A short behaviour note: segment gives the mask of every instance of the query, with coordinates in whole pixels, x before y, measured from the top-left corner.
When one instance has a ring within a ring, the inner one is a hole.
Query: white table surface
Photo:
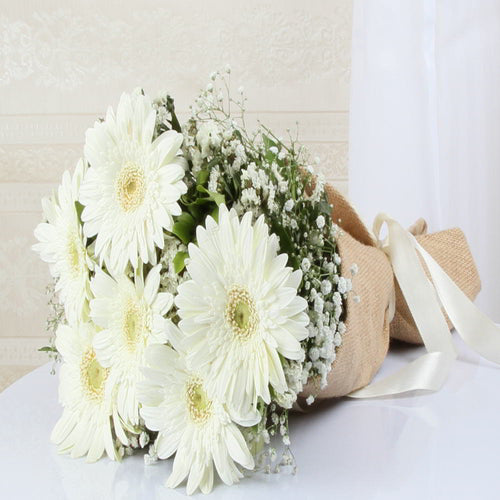
[[[446,385],[439,393],[379,400],[339,400],[307,415],[296,415],[291,419],[292,443],[299,470],[296,476],[256,474],[231,487],[217,483],[212,493],[211,498],[247,499],[385,499],[423,500],[440,499],[500,499],[500,368],[472,353],[454,336],[461,355]],[[57,377],[49,375],[50,365],[45,365],[24,377],[0,394],[0,499],[156,499],[185,497],[185,489],[169,490],[163,484],[171,469],[171,460],[159,462],[152,466],[145,466],[141,455],[127,458],[120,464],[104,459],[93,465],[58,454],[49,440],[50,432],[61,412],[57,399]],[[421,350],[413,348],[400,348],[387,358],[380,374],[388,373],[408,360],[414,359]]]

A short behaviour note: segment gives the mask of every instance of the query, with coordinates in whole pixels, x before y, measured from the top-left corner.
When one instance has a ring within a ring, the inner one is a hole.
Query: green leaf
[[[283,253],[287,253],[289,257],[293,254],[294,246],[292,240],[290,236],[283,226],[276,224],[272,224],[272,231],[279,237],[280,243],[280,251]]]
[[[183,251],[179,251],[175,256],[173,260],[174,268],[175,271],[178,275],[185,267],[185,260],[188,256],[188,252]]]
[[[265,155],[265,159],[270,162],[271,162],[275,159],[277,155],[271,151],[270,150],[271,147],[277,147],[277,143],[268,136],[267,135],[263,135],[263,140],[266,151]]]
[[[38,349],[39,352],[57,352],[57,349],[53,348],[55,347],[47,346],[45,346]]]
[[[220,206],[216,205],[210,214],[215,221],[216,222],[218,223],[219,217],[219,207]]]
[[[171,114],[171,121],[172,129],[182,134],[182,130],[179,122],[175,112],[175,107],[173,98],[171,96],[167,96],[167,100],[166,105],[167,109]]]
[[[204,185],[207,181],[209,177],[209,170],[205,169],[203,169],[199,171],[196,177],[196,184],[199,185]]]
[[[210,191],[205,188],[205,187],[201,186],[197,186],[198,191],[203,193],[208,194],[208,199],[215,202],[218,206],[223,203],[225,203],[225,196],[222,194],[215,192]]]
[[[319,203],[319,208],[320,212],[327,215],[328,216],[330,216],[332,209],[329,202],[326,200],[321,200]]]
[[[201,206],[214,203],[214,201],[212,198],[208,197],[206,198],[198,198],[194,201],[192,202],[187,206]]]
[[[277,147],[277,143],[268,136],[264,134],[262,136],[264,144],[267,150],[274,146],[275,147]]]
[[[186,207],[203,205],[207,203],[211,203],[214,201],[209,198],[199,198],[199,197],[192,200],[193,196],[197,196],[197,194],[189,195],[190,194],[186,195],[181,196],[181,203]]]
[[[84,207],[79,201],[75,201],[75,207],[77,214],[78,219],[80,223],[81,225],[82,223],[81,214],[82,214]]]
[[[220,159],[218,156],[216,156],[207,164],[207,168],[209,172],[212,168],[213,167],[220,163],[221,160]]]
[[[194,219],[198,221],[202,218],[203,214],[203,210],[202,206],[198,203],[192,203],[188,205],[187,204],[187,209]]]
[[[187,212],[183,212],[177,219],[172,228],[172,233],[178,237],[184,244],[188,244],[189,242],[193,241],[195,233],[196,224],[195,220],[191,214]]]

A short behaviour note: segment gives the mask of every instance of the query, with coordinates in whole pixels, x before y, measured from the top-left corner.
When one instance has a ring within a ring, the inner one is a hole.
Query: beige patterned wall
[[[84,132],[110,103],[115,105],[121,92],[141,85],[150,95],[166,89],[175,96],[178,110],[185,113],[199,88],[205,86],[210,72],[229,63],[232,68],[232,83],[235,89],[243,84],[249,101],[249,116],[255,123],[258,118],[282,135],[299,121],[299,137],[321,161],[324,174],[343,190],[347,189],[347,146],[352,0],[276,0],[267,2],[235,0],[200,1],[116,1],[98,2],[69,0],[65,2],[0,0],[0,389],[20,375],[47,360],[37,349],[45,342],[46,297],[43,292],[49,278],[47,269],[30,249],[33,229],[40,219],[40,198],[52,191],[65,168],[72,168],[82,151]]]

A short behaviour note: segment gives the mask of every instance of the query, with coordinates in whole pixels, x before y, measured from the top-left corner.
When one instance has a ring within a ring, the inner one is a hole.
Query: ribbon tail
[[[379,241],[379,245],[388,256],[401,289],[425,346],[427,353],[384,379],[352,393],[348,396],[357,398],[376,397],[400,394],[417,390],[436,391],[440,389],[446,379],[457,356],[438,298],[436,285],[430,282],[418,257],[417,251],[424,252],[414,237],[396,221],[384,214],[379,214],[374,221],[374,232],[378,241],[382,225],[387,224],[388,235],[385,243]],[[457,294],[455,289],[450,293],[449,278],[435,261],[427,254],[426,259],[430,261],[429,271],[434,281],[435,275],[441,291],[440,298],[445,310],[452,309],[452,316],[461,319],[466,325],[466,335],[471,336],[469,328],[474,320],[465,321],[456,310],[463,307],[455,304]]]
[[[431,275],[437,293],[441,302],[456,330],[466,344],[483,357],[493,362],[500,364],[500,328],[477,307],[461,290],[436,262],[418,243],[418,250],[424,259]]]
[[[456,330],[466,344],[485,358],[500,365],[500,328],[475,306],[432,257],[399,223],[384,214],[379,214],[374,221],[374,232],[378,240],[382,224],[387,224],[388,232],[387,243],[378,243],[388,256],[401,289],[428,353],[415,360],[395,373],[350,394],[354,398],[367,398],[400,394],[417,390],[438,391],[444,383],[456,357],[456,352],[454,348],[445,318],[441,310],[441,305],[448,315]],[[428,280],[421,263],[418,258],[417,251],[422,256],[433,282]]]
[[[430,352],[418,358],[389,376],[364,388],[355,391],[349,394],[349,397],[356,398],[373,398],[377,397],[401,394],[413,391],[423,390],[426,391],[436,391],[440,389],[446,380],[451,367],[456,357],[448,353],[440,352]]]

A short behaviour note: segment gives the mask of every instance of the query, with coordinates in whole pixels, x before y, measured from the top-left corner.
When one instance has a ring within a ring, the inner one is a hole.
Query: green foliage
[[[171,117],[170,124],[172,129],[180,133],[182,133],[182,129],[175,112],[175,107],[173,98],[171,96],[167,96],[166,99],[166,108],[169,113],[170,113]]]
[[[44,352],[57,353],[57,349],[55,347],[51,346],[45,346],[38,349],[39,352]]]
[[[201,198],[201,200],[211,201],[215,203],[218,207],[221,204],[225,203],[225,198],[224,194],[216,193],[218,192],[213,192],[208,190],[204,187],[198,184],[197,188],[198,192],[207,194],[209,198]]]
[[[172,233],[178,237],[185,245],[194,240],[194,236],[196,228],[196,220],[191,214],[187,212],[183,212],[177,219],[172,228]]]
[[[196,182],[197,186],[202,186],[206,184],[208,180],[210,173],[209,168],[205,168],[201,170],[200,170],[196,177]]]
[[[188,252],[183,251],[179,251],[175,256],[173,260],[174,268],[175,272],[178,274],[182,272],[184,270],[185,266],[185,260],[188,256]]]
[[[79,201],[75,201],[75,207],[77,214],[78,219],[80,223],[81,224],[82,224],[82,220],[81,217],[84,207]]]

